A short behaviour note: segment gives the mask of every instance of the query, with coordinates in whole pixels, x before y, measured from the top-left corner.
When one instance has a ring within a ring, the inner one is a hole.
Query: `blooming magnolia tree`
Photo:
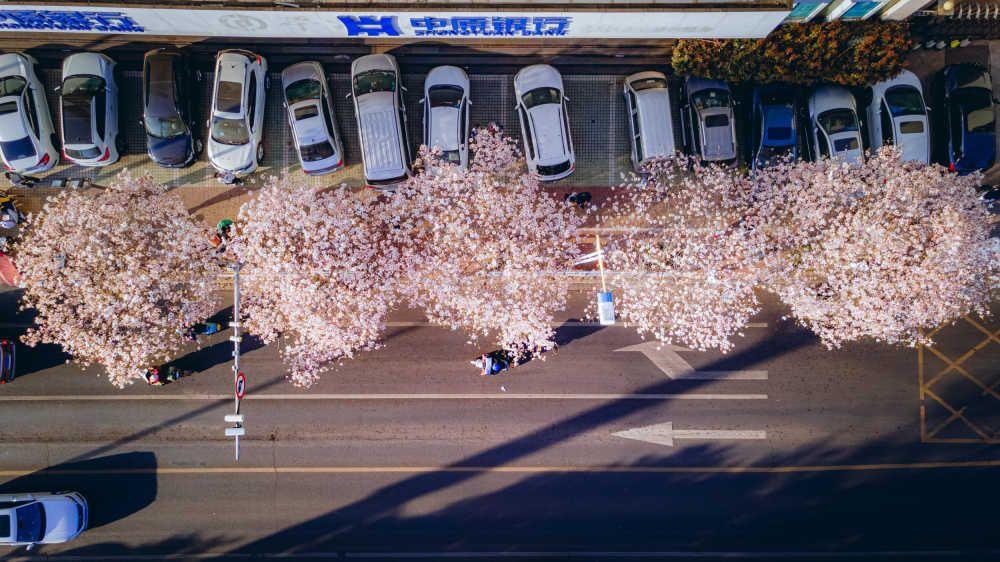
[[[565,307],[569,279],[562,273],[577,254],[576,231],[583,219],[566,204],[543,191],[534,177],[530,175],[513,140],[490,129],[479,130],[469,146],[474,155],[467,170],[439,162],[425,147],[419,156],[426,169],[386,201],[390,215],[400,218],[400,227],[395,232],[399,247],[407,249],[408,274],[400,288],[412,306],[424,309],[430,321],[472,333],[472,337],[495,334],[500,346],[517,356],[526,351],[542,351],[552,347],[554,313]]]
[[[610,231],[610,238],[605,242],[607,267],[612,271],[611,281],[616,290],[616,313],[620,320],[635,326],[642,336],[650,336],[664,343],[675,343],[698,349],[718,348],[726,351],[732,347],[731,336],[738,334],[760,307],[754,291],[762,273],[757,256],[760,236],[741,227],[741,221],[750,203],[749,191],[739,177],[727,169],[699,164],[696,160],[680,155],[652,161],[646,168],[648,176],[631,176],[611,199],[611,204],[598,219],[598,225]]]
[[[328,367],[331,361],[352,356],[355,352],[376,347],[378,337],[384,329],[386,315],[395,302],[395,289],[403,270],[400,250],[390,241],[392,226],[381,213],[385,208],[370,198],[356,195],[345,189],[323,193],[292,176],[279,180],[273,177],[256,197],[241,207],[238,234],[229,246],[241,263],[242,311],[248,331],[261,337],[267,343],[274,342],[282,332],[291,336],[291,343],[281,346],[281,353],[290,370],[290,380],[297,386],[310,387]]]
[[[814,163],[799,162],[766,169],[755,179],[756,197],[752,206],[753,222],[766,238],[766,286],[781,297],[798,320],[818,334],[826,346],[839,347],[842,342],[868,337],[881,342],[909,344],[929,343],[922,331],[972,312],[985,315],[1000,267],[995,240],[990,239],[992,224],[988,208],[975,189],[982,179],[979,174],[960,176],[936,165],[903,160],[898,149],[885,148],[872,155],[860,166],[825,160]]]
[[[679,343],[699,349],[732,347],[729,341],[759,309],[754,289],[773,290],[791,309],[793,317],[815,332],[829,348],[864,337],[887,343],[928,343],[922,331],[971,312],[985,314],[1000,273],[1000,257],[995,240],[990,240],[991,220],[986,205],[974,189],[981,179],[978,175],[959,176],[935,165],[903,161],[897,149],[884,148],[858,166],[830,160],[781,163],[750,176],[690,161],[683,157],[659,160],[649,165],[649,178],[634,178],[624,185],[624,194],[601,223],[618,231],[609,244],[608,263],[616,272],[620,318],[665,343]]]
[[[39,343],[54,343],[83,364],[98,363],[104,366],[111,382],[120,388],[143,376],[146,368],[169,358],[182,347],[184,327],[207,318],[217,310],[218,303],[213,294],[213,280],[218,270],[204,228],[188,213],[179,197],[166,194],[166,186],[155,183],[150,176],[136,178],[124,173],[97,197],[68,191],[48,199],[40,215],[31,217],[26,231],[17,247],[17,260],[25,290],[21,307],[37,309],[36,325],[21,340],[31,347]]]

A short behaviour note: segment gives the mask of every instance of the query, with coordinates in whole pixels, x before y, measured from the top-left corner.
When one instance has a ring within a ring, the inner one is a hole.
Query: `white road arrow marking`
[[[674,439],[731,440],[766,439],[766,431],[758,430],[720,430],[698,429],[674,429],[671,421],[658,424],[613,433],[614,436],[668,446],[674,446]]]
[[[657,342],[644,342],[639,344],[616,349],[615,352],[641,352],[658,368],[671,379],[680,380],[768,380],[767,370],[702,371],[696,370],[679,355],[677,351],[691,351],[686,348],[672,345],[662,345]]]

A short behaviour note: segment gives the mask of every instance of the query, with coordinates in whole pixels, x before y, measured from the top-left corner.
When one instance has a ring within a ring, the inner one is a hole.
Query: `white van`
[[[629,122],[631,146],[631,159],[637,173],[649,159],[660,156],[670,156],[676,151],[669,89],[666,77],[663,73],[652,71],[644,71],[626,77],[623,85],[626,108],[630,117]]]
[[[413,176],[410,167],[413,157],[407,139],[405,105],[401,99],[400,73],[395,57],[387,54],[373,54],[358,58],[353,62],[351,71],[353,96],[361,144],[366,185],[370,188],[388,191],[392,190]]]

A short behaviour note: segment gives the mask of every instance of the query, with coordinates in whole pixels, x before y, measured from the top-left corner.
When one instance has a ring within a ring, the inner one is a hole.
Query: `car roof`
[[[28,136],[28,131],[25,125],[24,116],[24,109],[21,103],[20,96],[7,96],[0,99],[0,104],[4,104],[12,101],[17,104],[17,110],[6,114],[0,115],[0,140],[5,141],[17,140]]]
[[[535,137],[538,164],[551,165],[565,162],[569,157],[568,145],[562,119],[562,104],[553,104],[549,103],[536,106],[528,110],[528,117],[531,121],[531,127]]]
[[[406,164],[403,160],[403,147],[397,146],[399,142],[406,142],[398,128],[398,119],[393,101],[394,92],[374,92],[355,99],[358,105],[359,123],[364,153],[364,163],[369,180],[380,180],[400,176],[406,172]]]
[[[650,88],[635,93],[641,131],[644,156],[648,157],[660,154],[672,154],[675,149],[671,119],[671,111],[669,93],[668,89]]]

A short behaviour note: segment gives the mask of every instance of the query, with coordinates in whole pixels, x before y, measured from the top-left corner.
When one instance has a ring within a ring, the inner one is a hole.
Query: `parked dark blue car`
[[[768,84],[755,87],[753,94],[752,124],[753,148],[751,167],[754,171],[779,162],[786,158],[794,159],[798,157],[796,116],[797,112],[796,94],[794,88],[783,84]]]
[[[162,167],[180,168],[191,164],[202,149],[202,141],[198,136],[198,129],[194,121],[192,100],[196,97],[191,85],[191,74],[187,55],[172,49],[156,49],[145,54],[143,66],[143,114],[142,125],[146,132],[148,152],[152,160]]]
[[[947,66],[942,70],[944,89],[943,96],[946,127],[948,133],[947,160],[948,168],[963,174],[991,167],[995,161],[995,99],[992,92],[990,71],[975,65],[961,64]]]

